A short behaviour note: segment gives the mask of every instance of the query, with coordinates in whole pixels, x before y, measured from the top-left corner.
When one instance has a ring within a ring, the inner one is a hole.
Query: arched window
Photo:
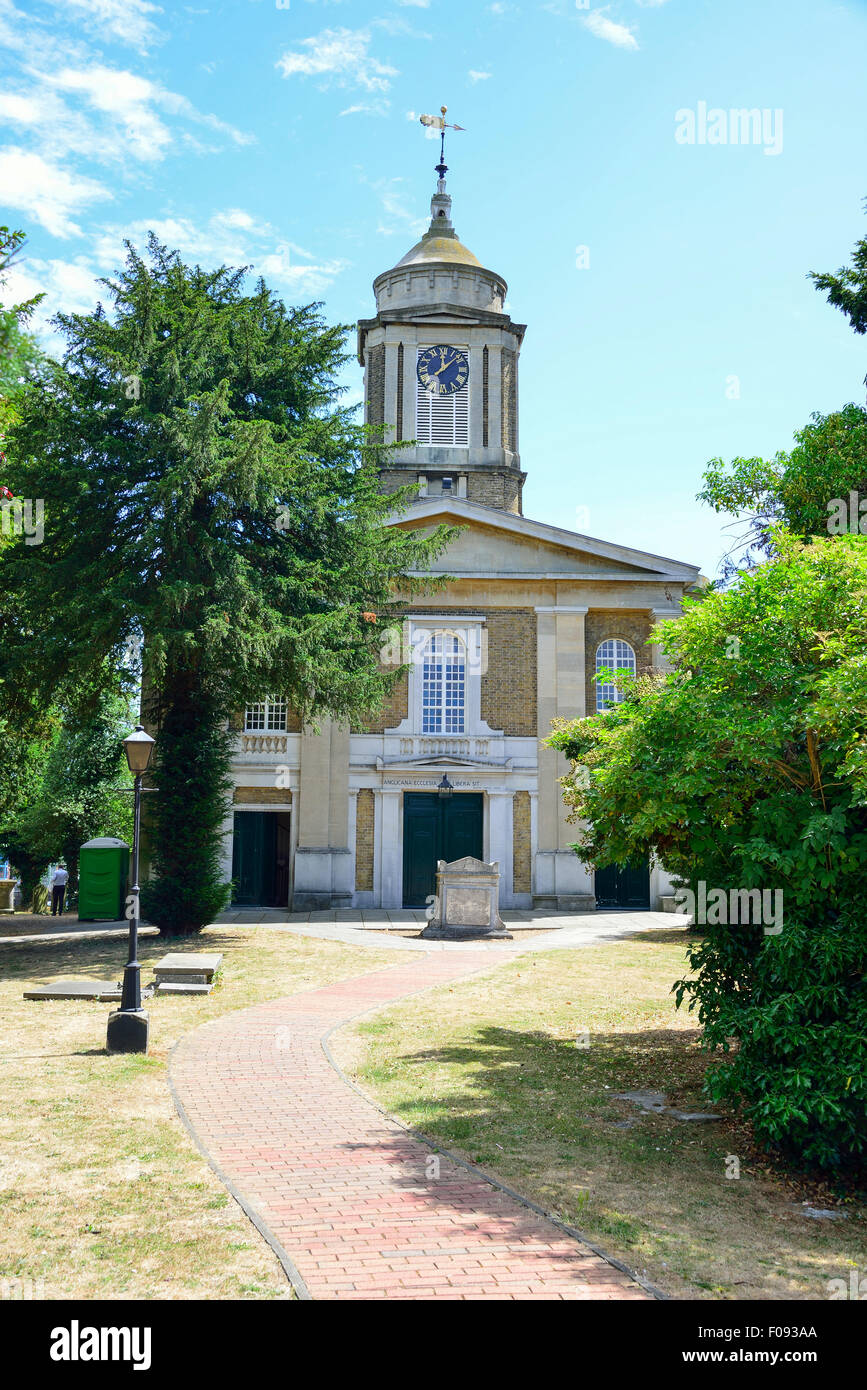
[[[628,670],[634,675],[636,670],[636,658],[633,648],[626,642],[619,639],[606,639],[598,646],[596,654],[596,674],[621,670]],[[596,712],[604,711],[609,706],[622,700],[622,693],[611,680],[596,682]]]
[[[464,645],[459,637],[451,633],[433,632],[425,645],[422,658],[422,733],[427,734],[462,734],[465,729],[466,685],[466,665]]]

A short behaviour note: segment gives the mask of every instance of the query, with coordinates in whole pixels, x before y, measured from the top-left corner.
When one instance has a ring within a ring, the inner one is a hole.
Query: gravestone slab
[[[214,975],[223,960],[222,953],[203,953],[177,952],[167,954],[155,965],[154,970],[157,986],[165,983],[212,984]]]
[[[24,992],[23,997],[27,999],[76,999],[99,1000],[120,1000],[122,991],[120,983],[103,981],[67,979],[61,979],[51,984],[36,986]]]
[[[498,906],[499,888],[499,862],[487,863],[470,856],[449,863],[438,860],[436,881],[437,891],[428,913],[428,924],[421,934],[422,938],[451,940],[512,939],[499,914]]]

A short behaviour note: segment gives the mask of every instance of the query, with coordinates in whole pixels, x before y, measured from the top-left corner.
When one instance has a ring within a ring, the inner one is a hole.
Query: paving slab
[[[94,930],[89,927],[71,928],[55,931],[46,929],[35,932],[23,932],[17,931],[11,934],[3,934],[7,923],[0,924],[0,946],[29,945],[40,943],[70,943],[82,940],[129,938],[129,925]],[[151,937],[160,935],[159,928],[152,926],[144,926],[139,929],[139,937]]]

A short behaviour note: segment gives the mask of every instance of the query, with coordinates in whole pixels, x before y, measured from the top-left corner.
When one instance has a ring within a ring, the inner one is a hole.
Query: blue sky
[[[804,278],[809,270],[836,269],[866,231],[867,2],[810,0],[616,0],[608,5],[500,0],[339,0],[237,0],[219,5],[150,4],[145,0],[0,0],[0,219],[25,228],[30,239],[13,290],[45,289],[51,308],[85,309],[96,300],[95,277],[116,267],[124,235],[141,243],[149,226],[192,261],[250,263],[291,303],[323,299],[330,320],[351,322],[372,312],[371,280],[406,251],[426,225],[437,150],[416,118],[445,104],[465,132],[449,136],[447,152],[455,225],[465,244],[509,281],[509,311],[528,326],[521,363],[521,442],[526,512],[535,518],[697,563],[712,575],[724,547],[720,519],[694,501],[706,459],[785,449],[811,414],[863,399],[867,346]],[[765,113],[748,140],[732,111]],[[351,362],[344,377],[353,399],[360,395],[360,370]]]

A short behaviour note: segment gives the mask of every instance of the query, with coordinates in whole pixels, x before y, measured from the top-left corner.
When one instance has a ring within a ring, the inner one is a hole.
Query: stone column
[[[468,350],[469,364],[469,447],[471,451],[482,450],[483,430],[483,377],[482,362],[483,348],[481,344],[471,344]]]
[[[534,901],[539,906],[559,907],[565,910],[593,910],[596,904],[589,875],[569,846],[577,837],[577,827],[568,824],[559,779],[569,769],[568,761],[558,752],[543,745],[554,717],[570,719],[581,718],[585,713],[585,652],[584,619],[588,608],[577,606],[537,607],[537,717],[540,745],[538,753],[538,839]]]
[[[357,841],[357,808],[358,788],[348,788],[347,846],[349,853],[349,860],[348,873],[351,891],[353,898],[356,890],[356,863]]]
[[[416,437],[417,430],[416,407],[417,379],[417,358],[418,336],[417,330],[408,326],[402,326],[402,340],[404,345],[403,364],[403,433],[405,438],[412,439]],[[401,455],[404,460],[415,456],[418,451],[410,451]]]
[[[512,792],[508,787],[490,789],[488,793],[489,819],[489,862],[499,862],[499,901],[501,907],[511,907],[513,898],[513,809]]]
[[[669,661],[658,646],[650,646],[652,669],[660,671],[669,671],[673,669]],[[649,610],[652,623],[654,624],[663,619],[680,617],[680,610],[670,607],[664,608],[653,608]]]
[[[397,373],[398,341],[386,339],[385,350],[384,419],[386,423],[385,442],[390,443],[396,439],[397,404]]]
[[[298,838],[295,855],[293,905],[296,910],[314,910],[352,906],[352,857],[348,838],[349,819],[348,773],[349,769],[349,727],[324,719],[320,734],[306,727],[301,736],[297,822]]]
[[[488,451],[503,449],[502,424],[502,353],[500,344],[488,343],[489,356],[488,363]]]
[[[402,826],[401,822],[402,792],[400,788],[383,788],[381,792],[381,829],[375,852],[379,862],[380,906],[384,909],[393,909],[402,907]]]

